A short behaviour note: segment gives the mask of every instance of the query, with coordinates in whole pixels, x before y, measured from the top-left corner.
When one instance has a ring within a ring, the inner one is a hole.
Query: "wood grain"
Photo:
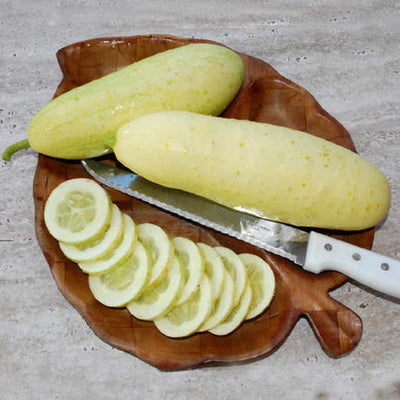
[[[37,238],[58,288],[83,317],[96,335],[111,345],[134,355],[162,370],[184,369],[212,362],[217,363],[239,362],[267,356],[282,345],[300,317],[307,318],[324,351],[333,358],[345,355],[357,346],[362,334],[362,322],[359,316],[342,304],[329,296],[328,292],[347,281],[347,277],[330,271],[317,276],[307,273],[286,260],[240,241],[182,219],[126,195],[110,189],[112,200],[125,212],[131,215],[137,223],[150,222],[158,224],[173,236],[181,235],[213,245],[225,245],[237,252],[251,252],[264,258],[273,268],[277,281],[276,295],[270,307],[256,319],[247,322],[230,335],[223,337],[214,336],[208,333],[199,333],[183,339],[171,339],[162,335],[151,322],[140,321],[132,317],[126,309],[114,309],[103,306],[94,299],[89,290],[87,277],[78,267],[63,256],[56,241],[50,236],[43,222],[43,210],[46,199],[55,186],[67,179],[84,176],[88,176],[79,162],[63,161],[39,155],[33,190],[35,205],[35,217]],[[266,62],[241,53],[247,71],[242,89],[222,116],[230,118],[247,119],[277,124],[305,131],[329,140],[355,151],[351,137],[342,125],[322,109],[314,97],[303,88],[282,76]],[[157,52],[194,42],[210,42],[203,40],[189,39],[158,35],[105,38],[89,40],[73,44],[59,50],[57,56],[63,75],[63,79],[56,91],[55,96]],[[371,248],[375,231],[371,229],[363,232],[324,232],[362,247]]]

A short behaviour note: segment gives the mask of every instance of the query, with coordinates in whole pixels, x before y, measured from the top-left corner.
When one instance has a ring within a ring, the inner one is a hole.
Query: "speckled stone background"
[[[328,112],[340,121],[351,134],[360,154],[380,167],[388,177],[392,188],[392,206],[389,217],[377,231],[373,249],[393,257],[400,257],[400,174],[399,163],[400,143],[400,3],[396,0],[331,0],[211,1],[157,0],[153,1],[79,0],[3,0],[0,9],[0,150],[25,136],[29,120],[52,96],[61,76],[54,53],[67,44],[94,37],[159,33],[216,40],[235,49],[265,60],[284,75],[308,89]],[[400,398],[400,304],[349,282],[331,294],[357,312],[364,322],[364,334],[358,347],[342,359],[332,359],[323,352],[306,320],[300,321],[282,347],[268,357],[241,365],[214,366],[177,372],[161,372],[135,357],[113,348],[96,337],[81,317],[58,291],[35,238],[32,187],[37,158],[33,151],[27,150],[17,154],[11,162],[0,162],[0,396],[1,400],[46,399],[237,399],[394,400]]]

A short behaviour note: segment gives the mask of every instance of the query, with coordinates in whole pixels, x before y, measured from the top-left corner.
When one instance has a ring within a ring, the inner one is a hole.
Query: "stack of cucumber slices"
[[[114,307],[126,307],[135,318],[151,321],[166,336],[175,338],[188,336],[194,333],[207,331],[215,335],[226,335],[235,330],[245,320],[255,318],[267,308],[273,297],[275,289],[275,279],[272,270],[264,260],[253,254],[238,254],[223,246],[213,247],[204,243],[197,243],[185,237],[171,237],[160,227],[151,223],[136,224],[128,214],[124,213],[112,201],[107,191],[92,179],[77,178],[64,181],[52,191],[46,202],[44,213],[44,220],[50,234],[59,242],[61,251],[69,259],[75,262],[88,276],[90,289],[97,300],[105,306]]]

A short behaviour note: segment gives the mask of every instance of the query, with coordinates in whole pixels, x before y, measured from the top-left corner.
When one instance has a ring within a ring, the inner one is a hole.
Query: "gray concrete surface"
[[[269,62],[281,73],[308,89],[324,107],[349,130],[360,153],[381,168],[388,177],[392,188],[392,206],[389,217],[376,233],[374,250],[400,258],[400,173],[399,164],[400,142],[399,118],[400,60],[400,3],[396,0],[341,0],[201,1],[166,0],[144,1],[3,0],[0,9],[0,149],[24,137],[29,120],[52,96],[61,76],[55,57],[57,49],[71,43],[92,37],[160,33],[216,40]],[[16,155],[10,163],[0,162],[0,398],[4,400],[43,399],[248,399],[391,400],[400,399],[400,303],[376,295],[348,282],[332,295],[357,312],[365,323],[362,341],[350,355],[333,360],[324,353],[306,321],[300,321],[282,347],[271,356],[250,363],[166,373],[157,370],[137,358],[113,348],[96,337],[81,317],[58,291],[35,238],[32,187],[37,157],[33,151],[27,150]]]

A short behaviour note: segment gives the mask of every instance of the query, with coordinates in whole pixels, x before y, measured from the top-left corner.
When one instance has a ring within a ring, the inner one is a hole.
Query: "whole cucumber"
[[[167,111],[143,116],[121,127],[117,133],[117,139],[114,151],[117,158],[124,165],[138,174],[156,183],[190,192],[202,196],[231,208],[249,212],[266,218],[294,225],[343,230],[362,230],[376,225],[386,217],[390,204],[390,191],[387,179],[376,167],[352,151],[310,134],[264,123],[207,116],[189,112]]]
[[[242,85],[244,74],[244,65],[239,55],[222,46],[204,43],[187,45],[156,54],[63,94],[50,102],[35,115],[28,128],[29,145],[38,152],[50,156],[67,159],[79,159],[99,156],[111,152],[117,129],[123,124],[140,115],[161,110],[186,110],[204,114],[219,115],[230,103]]]

